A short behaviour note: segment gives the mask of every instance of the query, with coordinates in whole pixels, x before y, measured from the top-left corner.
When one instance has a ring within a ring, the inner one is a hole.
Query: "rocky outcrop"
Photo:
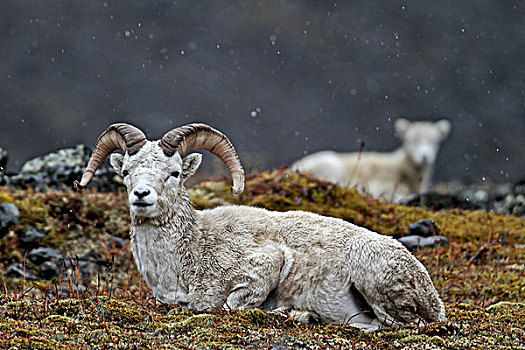
[[[80,179],[91,154],[91,149],[83,145],[79,144],[73,148],[67,148],[30,160],[23,165],[19,174],[3,175],[0,181],[0,185],[9,186],[20,188],[33,188],[42,191],[49,189],[54,190],[67,190],[71,188],[74,181]],[[117,191],[121,187],[120,180],[108,163],[104,163],[98,170],[90,184],[90,188],[95,188],[99,191],[106,192],[112,192]]]

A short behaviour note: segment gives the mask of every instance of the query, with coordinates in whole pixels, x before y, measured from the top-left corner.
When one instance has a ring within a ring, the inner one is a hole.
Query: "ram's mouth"
[[[134,206],[139,207],[148,207],[153,205],[153,203],[140,202],[136,202],[131,204]]]

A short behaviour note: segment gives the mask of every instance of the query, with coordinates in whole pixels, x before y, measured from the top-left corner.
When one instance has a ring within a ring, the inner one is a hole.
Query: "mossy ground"
[[[149,289],[142,281],[136,270],[128,247],[115,247],[111,242],[113,237],[128,238],[129,218],[125,193],[106,194],[93,192],[77,193],[41,193],[0,189],[0,202],[13,202],[20,207],[22,225],[12,227],[0,240],[0,272],[13,262],[24,263],[29,272],[38,270],[25,258],[18,235],[30,224],[49,235],[40,245],[57,249],[69,258],[88,255],[106,263],[100,273],[79,281],[74,261],[60,281],[29,281],[5,279],[0,294],[0,348],[68,349],[73,348],[99,349],[112,348],[217,348],[284,349],[295,348],[416,349],[525,348],[525,219],[478,211],[449,210],[436,212],[382,203],[363,196],[350,189],[280,171],[249,176],[245,192],[239,197],[232,197],[228,181],[204,182],[191,189],[190,193],[198,209],[233,203],[263,207],[274,210],[306,210],[337,217],[388,235],[399,236],[405,235],[411,222],[432,217],[441,229],[441,234],[449,239],[451,247],[420,250],[414,254],[427,268],[436,287],[446,304],[448,323],[389,328],[373,334],[363,333],[349,326],[329,325],[318,326],[299,324],[293,320],[256,310],[242,311],[219,311],[210,315],[197,315],[184,308],[156,303]]]

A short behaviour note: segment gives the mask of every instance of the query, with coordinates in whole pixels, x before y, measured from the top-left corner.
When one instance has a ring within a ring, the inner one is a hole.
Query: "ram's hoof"
[[[317,325],[321,324],[320,318],[314,313],[312,312],[307,311],[303,311],[291,310],[289,314],[293,319],[299,322],[307,324]]]
[[[321,324],[320,318],[316,314],[312,312],[306,311],[300,311],[282,307],[271,311],[271,313],[284,317],[289,318],[302,323],[308,324],[317,325]]]

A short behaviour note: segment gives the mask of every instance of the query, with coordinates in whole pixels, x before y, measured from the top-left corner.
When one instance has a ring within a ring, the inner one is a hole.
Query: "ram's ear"
[[[122,170],[123,160],[124,156],[122,154],[118,153],[112,153],[110,157],[110,163],[113,168],[117,174],[122,175]]]
[[[198,153],[192,153],[184,158],[182,164],[182,171],[181,180],[184,181],[190,177],[195,174],[200,165],[202,161],[202,155]]]
[[[405,134],[409,127],[411,123],[410,121],[404,118],[400,118],[396,120],[394,125],[396,134],[399,138],[403,139]]]
[[[450,132],[451,127],[451,123],[447,120],[446,119],[442,119],[442,120],[436,122],[435,124],[439,131],[441,135],[441,138],[442,140],[446,139]]]

